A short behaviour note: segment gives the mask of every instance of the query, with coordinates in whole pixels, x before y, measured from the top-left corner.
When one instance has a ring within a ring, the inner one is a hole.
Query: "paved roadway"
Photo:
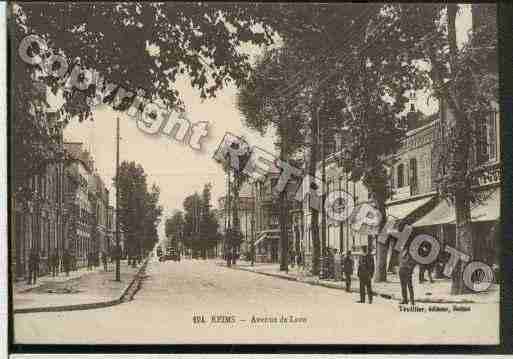
[[[372,305],[356,303],[358,294],[300,283],[217,266],[213,261],[185,260],[179,262],[149,263],[147,272],[148,276],[133,301],[109,308],[69,312],[16,314],[14,325],[16,343],[105,344],[187,344],[194,343],[213,344],[232,343],[245,344],[268,343],[295,344],[307,343],[334,344],[498,344],[499,306],[494,304],[474,304],[467,313],[452,311],[452,305],[446,305],[452,312],[428,312],[428,304],[420,304],[427,312],[401,312],[397,302],[377,297]],[[212,315],[224,316],[236,322],[212,323]],[[255,323],[252,318],[276,318],[277,322]],[[194,316],[203,317],[207,323],[194,323]],[[282,315],[288,319],[287,323],[279,322]],[[295,322],[290,322],[290,316],[294,317]]]

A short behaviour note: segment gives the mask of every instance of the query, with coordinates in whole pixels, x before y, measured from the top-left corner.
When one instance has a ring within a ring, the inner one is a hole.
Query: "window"
[[[492,112],[488,119],[488,148],[489,160],[496,160],[497,158],[497,137],[496,120],[497,112],[493,111],[495,112]]]
[[[397,187],[400,188],[404,187],[404,166],[403,164],[399,164],[397,168]]]
[[[417,177],[417,163],[416,158],[411,158],[410,160],[410,164],[409,168],[410,172],[410,179],[411,193],[412,195],[417,194],[418,194]]]
[[[404,171],[405,179],[404,177],[405,186],[409,186],[410,184],[409,167],[409,166],[408,162],[406,162]]]
[[[476,125],[476,164],[481,164],[487,162],[488,158],[487,133],[487,128],[486,130],[487,125],[485,121],[479,120]]]

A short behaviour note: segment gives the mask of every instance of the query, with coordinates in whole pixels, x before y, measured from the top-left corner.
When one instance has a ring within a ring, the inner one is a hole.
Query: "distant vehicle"
[[[167,247],[166,249],[166,253],[159,258],[160,261],[172,260],[176,261],[180,261],[180,254],[177,248],[173,247]]]

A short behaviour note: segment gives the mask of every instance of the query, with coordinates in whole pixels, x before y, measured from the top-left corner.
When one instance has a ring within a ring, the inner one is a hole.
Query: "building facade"
[[[239,249],[239,255],[247,255],[250,251],[253,229],[253,216],[254,200],[251,183],[246,182],[241,187],[239,194],[239,206],[238,210],[240,230],[242,235],[242,242]],[[218,198],[218,208],[217,215],[219,226],[219,232],[224,236],[226,233],[229,226],[233,227],[233,210],[230,206],[227,195]],[[217,250],[217,255],[222,256],[224,252],[223,243],[218,243]]]
[[[61,159],[63,154],[62,131],[59,127],[53,129],[57,141],[48,148],[55,160],[49,162],[40,172],[26,179],[21,188],[15,190],[11,199],[12,209],[11,224],[12,228],[11,247],[12,276],[17,280],[25,279],[28,275],[29,265],[28,260],[30,252],[33,249],[39,252],[40,260],[40,274],[46,274],[49,270],[49,254],[57,251],[61,256],[65,243],[65,238],[63,232],[63,183],[62,178],[64,165]],[[48,121],[52,121],[51,117],[58,115],[51,113],[47,113]]]

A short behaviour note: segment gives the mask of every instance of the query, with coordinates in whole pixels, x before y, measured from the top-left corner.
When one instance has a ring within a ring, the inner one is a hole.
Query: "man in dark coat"
[[[410,296],[410,301],[413,306],[414,304],[414,294],[412,282],[412,278],[413,270],[415,263],[412,259],[409,253],[407,245],[405,245],[402,250],[399,256],[399,273],[403,302],[402,300],[401,304],[408,304],[407,288]]]
[[[28,284],[36,284],[39,267],[39,254],[37,250],[38,249],[33,248],[32,249],[29,255],[29,273]]]
[[[372,292],[371,281],[374,271],[374,260],[372,255],[368,254],[367,247],[363,247],[363,254],[359,261],[358,271],[358,275],[360,283],[360,301],[357,303],[365,303],[365,294],[366,290],[369,300],[369,304],[373,303],[372,302]]]
[[[69,272],[71,268],[71,256],[68,250],[66,249],[65,248],[63,255],[63,268],[66,273],[66,276],[69,276]]]
[[[436,265],[436,261],[433,262],[425,265],[419,264],[419,283],[423,283],[426,281],[425,278],[425,273],[427,272],[430,283],[434,282],[432,275],[432,273]],[[426,248],[425,246],[421,245],[419,249],[419,254],[424,257],[428,255],[429,253],[430,248]]]
[[[354,262],[352,258],[351,251],[347,251],[347,252],[343,260],[342,267],[345,279],[346,287],[346,292],[350,292],[351,284],[351,278],[354,271]]]
[[[108,272],[108,260],[106,251],[102,251],[101,254],[102,261],[104,269],[104,271]]]

